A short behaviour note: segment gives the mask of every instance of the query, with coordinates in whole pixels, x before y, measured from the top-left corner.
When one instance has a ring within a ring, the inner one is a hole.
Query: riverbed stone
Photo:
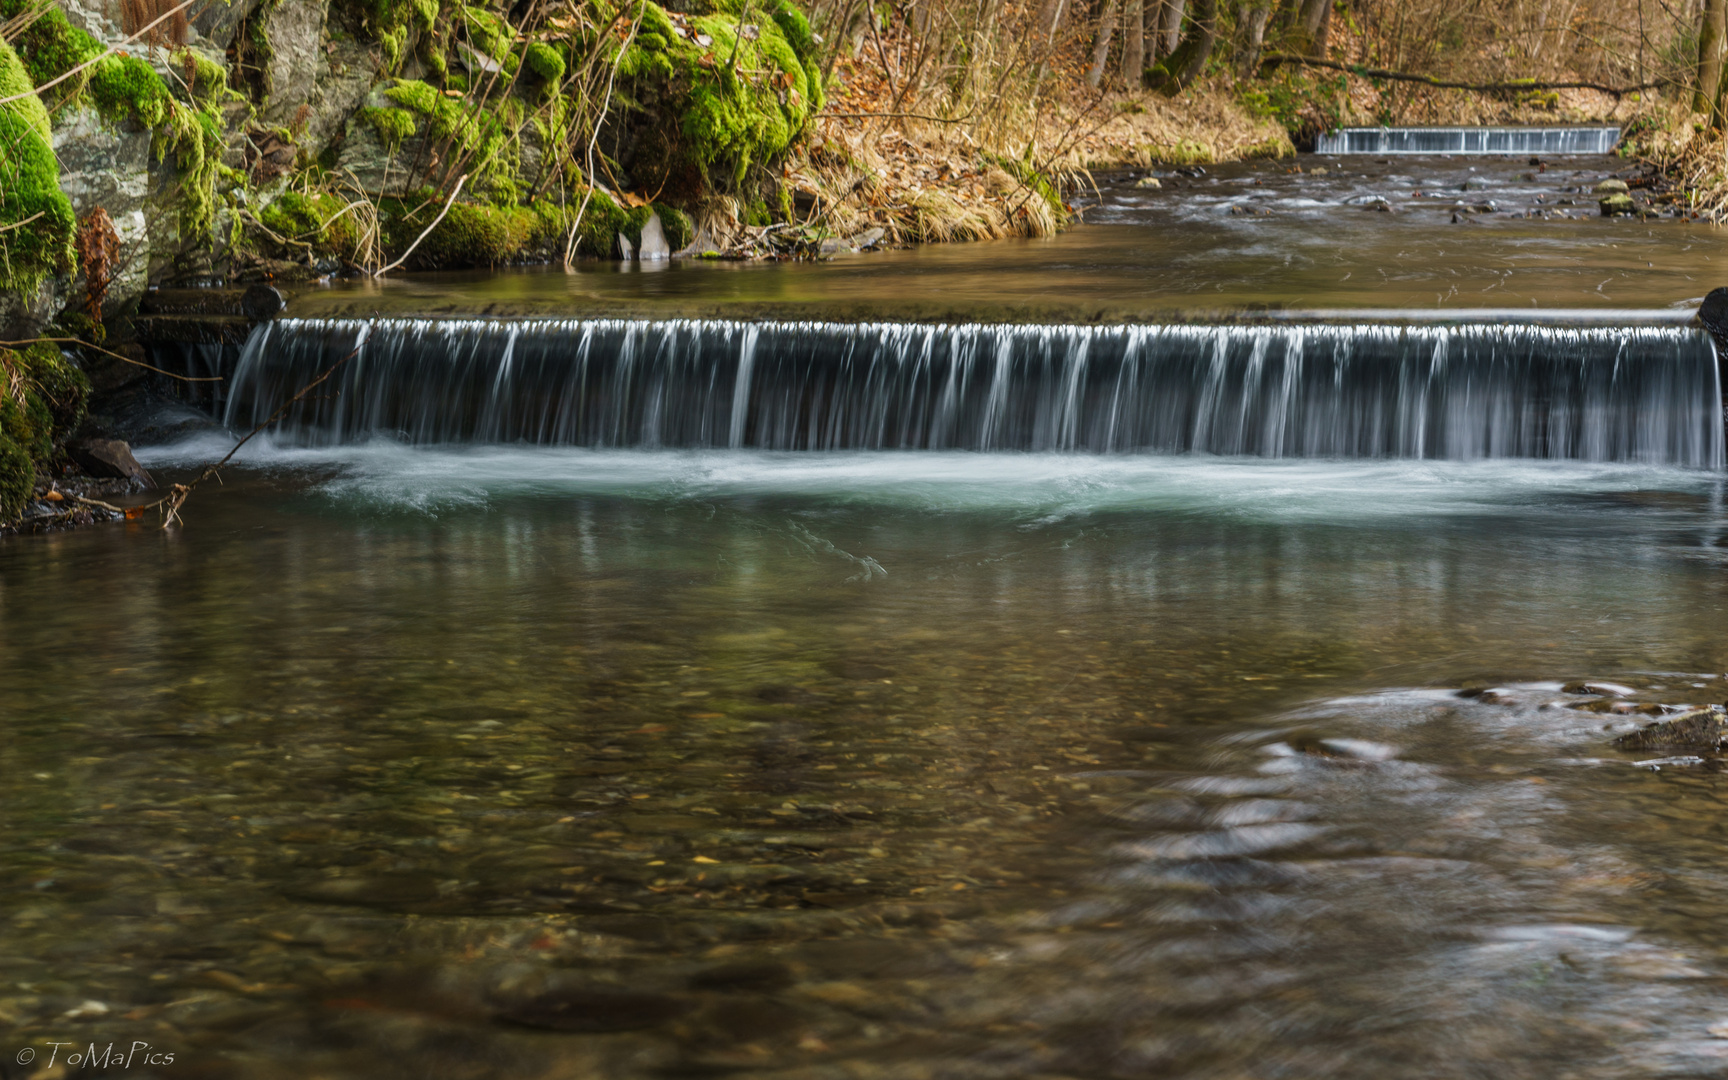
[[[89,474],[96,477],[125,479],[134,481],[146,487],[155,487],[154,480],[137,460],[126,442],[114,439],[87,438],[71,441],[66,446],[67,454]]]
[[[1616,194],[1627,194],[1630,190],[1628,184],[1621,179],[1610,178],[1602,181],[1596,186],[1595,191],[1598,196],[1604,196]]]
[[[1621,749],[1644,751],[1678,749],[1716,749],[1728,742],[1728,714],[1713,707],[1694,710],[1673,718],[1648,725],[1640,730],[1615,739],[1613,745]]]
[[[1599,199],[1599,205],[1602,216],[1609,217],[1631,215],[1635,210],[1635,204],[1629,195],[1621,193],[1611,193]]]

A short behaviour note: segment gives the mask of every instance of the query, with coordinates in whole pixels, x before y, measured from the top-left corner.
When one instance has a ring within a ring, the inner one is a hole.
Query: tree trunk
[[[1106,0],[1106,4],[1100,23],[1092,54],[1091,63],[1086,76],[1088,85],[1096,89],[1101,84],[1116,23],[1118,0]]]
[[[1243,38],[1238,56],[1240,74],[1243,79],[1252,78],[1258,68],[1264,41],[1265,30],[1272,11],[1271,4],[1262,0],[1247,0],[1239,14],[1239,22],[1243,29]]]
[[[1159,29],[1160,56],[1168,56],[1175,52],[1179,45],[1185,10],[1186,0],[1164,0],[1161,12],[1161,21]]]
[[[1699,48],[1696,85],[1693,103],[1694,110],[1709,115],[1713,126],[1719,126],[1722,118],[1720,96],[1722,76],[1724,36],[1728,31],[1725,16],[1728,12],[1728,0],[1704,0],[1699,33]]]
[[[1138,91],[1144,82],[1145,53],[1144,17],[1146,6],[1144,0],[1127,0],[1123,31],[1124,35],[1121,68],[1124,84],[1131,91]]]
[[[1162,70],[1158,88],[1168,96],[1173,97],[1187,87],[1203,73],[1216,43],[1218,0],[1194,0],[1187,34],[1183,36],[1178,46],[1160,66]]]
[[[1332,6],[1332,0],[1301,0],[1296,9],[1289,44],[1292,51],[1302,55],[1319,55],[1324,43],[1329,14]]]

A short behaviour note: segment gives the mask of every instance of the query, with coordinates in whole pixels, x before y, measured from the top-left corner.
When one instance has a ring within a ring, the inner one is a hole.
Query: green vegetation
[[[622,104],[649,113],[669,103],[679,111],[668,122],[656,149],[671,173],[684,163],[695,167],[704,180],[742,184],[751,165],[776,159],[789,148],[824,100],[814,42],[804,17],[786,0],[777,0],[762,23],[741,22],[740,15],[729,12],[680,18],[679,24],[654,2],[644,2],[638,38],[618,62]]]
[[[26,91],[27,95],[0,108],[0,229],[0,290],[30,294],[50,272],[69,271],[75,263],[73,243],[76,226],[71,204],[60,189],[58,166],[52,148],[48,114],[38,98],[27,93],[31,86],[26,69],[11,47],[0,41],[0,97]]]
[[[30,494],[38,470],[52,460],[62,442],[82,420],[90,388],[84,373],[65,359],[54,345],[42,341],[19,351],[0,349],[0,521],[16,520]]]

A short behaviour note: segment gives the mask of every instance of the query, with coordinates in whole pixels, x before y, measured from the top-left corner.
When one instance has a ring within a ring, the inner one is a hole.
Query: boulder
[[[241,309],[246,316],[255,320],[262,321],[273,318],[285,308],[287,302],[278,290],[266,284],[254,284],[245,290],[241,298]]]
[[[1615,194],[1626,194],[1631,190],[1625,181],[1618,179],[1611,178],[1602,181],[1596,186],[1595,193],[1599,196],[1605,196]]]
[[[1705,298],[1698,313],[1699,320],[1711,334],[1724,354],[1728,356],[1728,288],[1720,287],[1712,290]]]
[[[127,442],[115,439],[87,438],[68,442],[66,451],[83,470],[94,477],[126,479],[135,481],[146,487],[156,487],[154,480],[133,455]]]
[[[1153,176],[1147,176],[1137,181],[1134,186],[1137,189],[1162,189],[1162,182],[1157,178]]]
[[[100,206],[112,221],[120,242],[119,259],[105,296],[105,311],[123,311],[135,304],[145,291],[151,260],[151,240],[146,212],[149,199],[153,159],[151,131],[128,124],[111,125],[92,109],[84,108],[62,113],[53,133],[53,148],[61,166],[60,184],[80,220]],[[82,295],[83,287],[80,281],[75,293]]]
[[[1635,205],[1632,199],[1628,194],[1620,193],[1611,193],[1602,197],[1599,201],[1599,205],[1602,216],[1618,216],[1631,215],[1635,210]]]

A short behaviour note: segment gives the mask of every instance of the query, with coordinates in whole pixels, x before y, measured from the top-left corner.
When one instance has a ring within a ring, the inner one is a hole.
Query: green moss
[[[34,464],[14,433],[11,421],[17,413],[17,406],[8,399],[0,403],[0,522],[13,522],[19,517],[33,487],[35,471]]]
[[[110,121],[133,119],[143,126],[152,129],[159,127],[167,120],[174,107],[171,93],[165,83],[150,65],[138,57],[113,55],[105,58],[90,68],[89,93],[99,112]]]
[[[286,192],[265,206],[259,213],[259,219],[267,228],[281,236],[294,239],[303,239],[315,236],[322,231],[324,223],[323,216],[313,200],[298,192]]]
[[[689,216],[677,208],[663,204],[655,203],[652,208],[659,216],[669,245],[674,252],[679,251],[688,246],[694,239],[694,225]]]
[[[176,61],[183,64],[186,57],[192,57],[194,76],[191,89],[194,100],[205,105],[219,105],[230,97],[225,66],[210,60],[196,50],[186,49],[175,55]]]
[[[360,110],[360,117],[372,126],[385,146],[393,152],[398,149],[403,141],[417,132],[417,125],[413,114],[407,110],[399,108],[381,108],[367,107]]]
[[[480,7],[461,4],[458,9],[461,23],[471,44],[479,51],[501,64],[511,53],[514,32],[508,23],[497,15]]]
[[[47,116],[41,101],[32,94],[0,108],[0,225],[13,226],[0,233],[0,290],[31,292],[48,273],[71,270],[75,263],[73,244],[76,226],[71,204],[59,187],[58,163],[52,150]],[[16,85],[29,89],[28,75],[13,48],[0,42],[0,92],[11,94]]]
[[[10,46],[0,42],[0,96],[24,95],[6,107],[24,121],[41,140],[51,145],[52,133],[48,113],[40,98],[31,93],[35,85],[17,54]]]
[[[472,203],[456,203],[414,252],[411,260],[416,268],[445,268],[501,265],[523,259],[535,248],[556,241],[566,227],[566,212],[552,204],[543,202],[527,206],[495,206]],[[406,249],[437,215],[436,192],[427,191],[414,198],[382,200],[380,211],[386,246],[395,253]]]
[[[801,59],[799,47],[814,48],[807,24],[795,8],[775,9],[774,20],[757,25],[755,38],[738,39],[739,20],[732,14],[716,14],[687,19],[690,36],[680,37],[663,8],[645,2],[638,42],[623,55],[618,68],[627,101],[677,102],[682,111],[659,153],[675,171],[679,160],[696,167],[705,178],[717,171],[734,184],[741,184],[751,164],[774,160],[785,152],[823,101],[818,64]],[[699,35],[712,41],[707,47],[696,43]]]
[[[65,359],[54,345],[39,342],[22,351],[0,350],[0,379],[7,389],[0,393],[0,521],[15,521],[31,493],[37,471],[52,459],[58,447],[83,418],[90,386],[82,371]]]
[[[440,9],[439,0],[408,0],[416,24],[423,30],[431,30],[435,25]]]

